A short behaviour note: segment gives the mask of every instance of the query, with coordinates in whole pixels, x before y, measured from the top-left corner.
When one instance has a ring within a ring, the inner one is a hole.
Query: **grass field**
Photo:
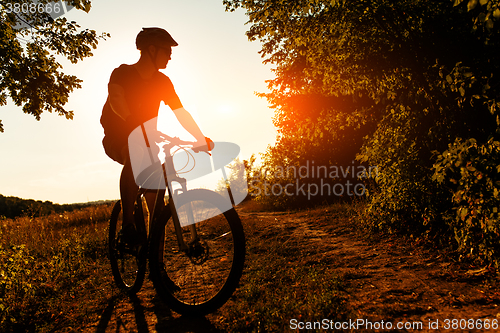
[[[0,315],[2,332],[63,332],[78,331],[92,320],[98,321],[99,308],[113,297],[111,289],[113,285],[107,257],[107,221],[112,210],[112,205],[101,205],[63,214],[53,214],[45,217],[31,218],[3,219],[0,224],[1,241],[0,246]],[[276,234],[273,228],[265,228],[267,223],[252,217],[246,219],[245,230],[247,237],[247,264],[240,288],[228,305],[209,317],[217,330],[238,332],[247,331],[281,331],[288,318],[304,318],[311,317],[338,318],[345,315],[344,301],[339,292],[342,287],[342,280],[320,263],[301,263],[298,244],[291,242],[288,233]],[[250,215],[258,213],[249,204],[247,208]]]
[[[88,305],[80,302],[82,295],[91,293],[98,289],[103,270],[107,263],[107,233],[107,223],[112,207],[108,205],[99,205],[72,212],[34,218],[0,219],[0,332],[46,332],[60,330],[61,326],[70,327],[86,316]]]
[[[498,324],[500,302],[500,280],[497,272],[487,267],[478,267],[456,261],[456,255],[395,235],[366,233],[356,216],[357,204],[336,204],[297,211],[280,211],[264,210],[250,201],[237,208],[243,224],[247,241],[247,256],[240,286],[224,306],[203,318],[187,318],[174,313],[157,296],[151,282],[147,279],[137,297],[129,297],[119,291],[112,278],[107,253],[107,222],[112,208],[109,204],[89,207],[74,212],[37,218],[0,219],[0,332],[206,332],[281,332],[293,329],[295,323],[312,323],[325,318],[334,322],[345,322],[350,319],[363,318],[373,321],[424,323],[439,321],[445,323],[446,318],[485,318]]]

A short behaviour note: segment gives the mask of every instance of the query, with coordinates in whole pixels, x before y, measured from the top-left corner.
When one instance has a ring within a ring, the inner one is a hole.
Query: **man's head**
[[[166,30],[154,27],[156,28],[143,28],[141,32],[137,35],[136,42],[137,49],[139,49],[142,54],[148,54],[154,66],[158,69],[166,68],[167,63],[170,59],[171,51],[171,47],[179,45],[177,43]]]

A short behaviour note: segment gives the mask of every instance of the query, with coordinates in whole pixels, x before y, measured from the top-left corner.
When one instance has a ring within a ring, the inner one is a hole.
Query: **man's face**
[[[170,47],[166,48],[157,47],[157,51],[156,56],[155,62],[156,60],[156,64],[155,64],[158,69],[165,69],[168,63],[171,58],[171,55],[172,51]]]

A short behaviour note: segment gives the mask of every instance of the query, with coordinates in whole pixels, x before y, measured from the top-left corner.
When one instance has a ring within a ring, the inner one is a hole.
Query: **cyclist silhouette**
[[[139,241],[137,234],[133,216],[134,204],[138,190],[138,186],[135,181],[131,164],[128,146],[128,137],[133,130],[142,124],[158,116],[159,105],[162,101],[169,106],[182,126],[196,139],[200,146],[210,145],[211,140],[204,136],[189,112],[185,110],[169,78],[158,70],[165,69],[171,57],[172,47],[178,45],[168,32],[161,28],[143,28],[136,37],[136,45],[141,54],[138,62],[132,65],[123,64],[112,71],[108,86],[108,97],[102,111],[101,122],[104,129],[103,147],[107,155],[115,161],[123,165],[120,180],[120,191],[123,213],[123,235],[125,242],[132,244]],[[165,190],[161,190],[157,196],[158,191],[151,191],[145,194],[148,209],[151,218],[152,209],[156,203],[163,207]],[[148,132],[149,139],[160,143],[164,138],[160,132],[156,131],[153,136]],[[151,144],[151,148],[159,154],[159,149],[156,144]]]

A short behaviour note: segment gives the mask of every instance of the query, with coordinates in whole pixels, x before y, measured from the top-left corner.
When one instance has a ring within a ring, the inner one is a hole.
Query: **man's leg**
[[[170,208],[165,206],[165,190],[157,191],[149,191],[145,193],[146,201],[148,208],[150,231],[151,233],[152,227],[151,229],[154,211],[152,209],[168,209]],[[165,270],[163,257],[165,238],[165,229],[162,228],[160,238],[161,240],[159,245],[158,262],[160,266],[160,274],[167,288],[171,291],[178,291],[182,289],[172,281]]]
[[[164,208],[165,204],[164,198],[165,194],[165,190],[160,190],[158,191],[147,191],[144,195],[145,197],[148,210],[148,214],[149,218],[148,220],[150,228],[151,228],[152,219],[153,219],[154,210],[160,211]]]
[[[120,179],[120,192],[122,204],[123,216],[123,227],[124,227],[134,222],[133,214],[134,212],[134,204],[138,191],[138,187],[134,180],[130,159],[127,157],[123,168]]]
[[[149,219],[148,218],[149,226],[150,233],[152,229],[152,222],[154,214],[154,210],[163,209],[165,208],[165,199],[164,201],[165,194],[165,190],[161,190],[159,191],[149,191],[145,193],[145,196],[148,209],[148,213]],[[159,262],[163,264],[163,258],[164,236],[164,230],[160,232],[162,232],[160,245],[159,250]]]

